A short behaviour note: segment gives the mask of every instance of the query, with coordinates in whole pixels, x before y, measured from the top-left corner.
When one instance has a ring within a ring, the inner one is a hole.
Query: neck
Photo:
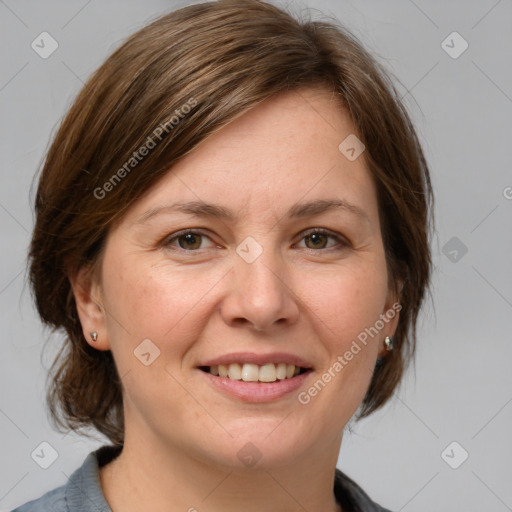
[[[149,512],[163,510],[171,512],[236,511],[296,512],[307,510],[316,510],[340,512],[341,508],[335,501],[333,490],[337,456],[341,443],[341,435],[319,451],[317,447],[287,463],[276,467],[265,466],[249,468],[220,467],[209,462],[195,458],[176,446],[163,445],[156,437],[133,435],[127,429],[122,453],[113,461],[100,469],[100,479],[104,494],[112,510],[122,510],[126,512],[145,510]]]

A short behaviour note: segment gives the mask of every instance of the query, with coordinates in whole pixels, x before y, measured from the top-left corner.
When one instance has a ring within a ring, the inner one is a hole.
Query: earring
[[[96,331],[92,331],[91,333],[90,331],[90,335],[93,342],[96,342],[98,336]]]
[[[393,337],[386,336],[384,341],[387,349],[389,351],[393,350],[394,346],[394,340],[391,338]]]

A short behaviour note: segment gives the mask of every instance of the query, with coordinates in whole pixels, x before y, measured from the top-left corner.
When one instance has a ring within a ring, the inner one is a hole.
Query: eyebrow
[[[215,217],[224,220],[234,222],[236,215],[232,211],[220,205],[198,201],[191,201],[187,202],[178,202],[171,205],[165,205],[154,208],[147,211],[135,221],[135,224],[142,224],[159,214],[182,213],[193,215],[200,217]],[[285,216],[292,219],[297,219],[321,214],[333,210],[341,210],[354,215],[370,223],[369,216],[359,207],[341,199],[320,199],[307,202],[299,203],[294,204],[288,211]]]

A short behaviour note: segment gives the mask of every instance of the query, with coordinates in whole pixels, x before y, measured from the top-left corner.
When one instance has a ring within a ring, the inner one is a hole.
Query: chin
[[[291,464],[307,450],[309,444],[307,436],[309,430],[290,429],[292,423],[283,415],[280,419],[273,418],[265,420],[256,417],[252,420],[245,418],[233,424],[228,425],[226,429],[234,437],[224,436],[221,443],[216,443],[217,453],[215,457],[220,465],[227,466],[232,470],[266,470]],[[210,451],[209,456],[213,456]]]

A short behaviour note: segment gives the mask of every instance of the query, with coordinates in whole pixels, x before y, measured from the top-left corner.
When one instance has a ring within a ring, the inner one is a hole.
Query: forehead
[[[340,200],[364,211],[370,220],[379,221],[375,187],[365,163],[364,154],[351,162],[339,149],[340,143],[355,132],[353,123],[337,97],[325,89],[307,88],[296,91],[282,93],[267,100],[242,115],[206,139],[189,154],[173,166],[167,174],[128,211],[131,220],[137,219],[152,209],[177,202],[191,201],[221,204],[232,214],[247,218],[261,219],[271,212],[273,219],[298,202],[308,202],[319,199]]]

